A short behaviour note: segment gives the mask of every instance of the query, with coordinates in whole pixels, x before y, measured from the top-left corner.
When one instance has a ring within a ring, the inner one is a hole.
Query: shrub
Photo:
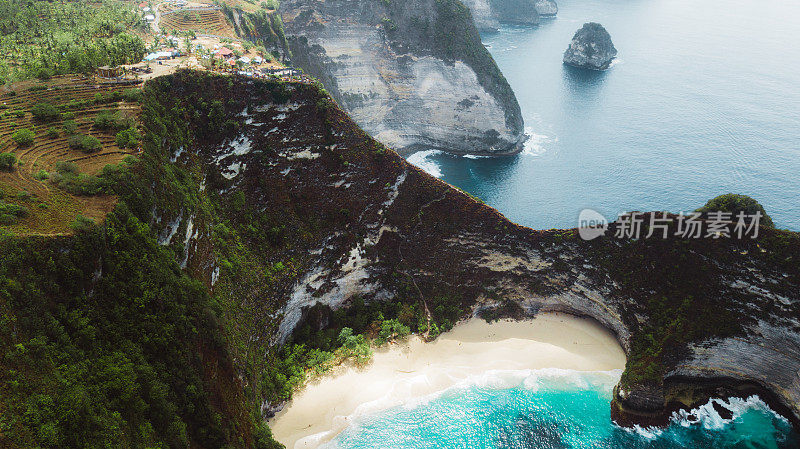
[[[85,153],[92,153],[98,151],[102,148],[102,144],[96,137],[88,135],[81,134],[77,134],[69,138],[68,144],[70,148],[79,150]]]
[[[74,135],[77,131],[77,125],[75,121],[73,120],[66,120],[65,122],[64,120],[62,127],[64,134],[69,135]]]
[[[71,174],[76,175],[79,173],[79,169],[77,165],[71,162],[65,161],[60,161],[55,164],[55,169],[57,173],[64,174]]]
[[[0,169],[9,171],[13,169],[17,161],[15,154],[6,152],[0,154]]]
[[[108,130],[113,129],[117,126],[118,116],[110,110],[104,110],[97,115],[94,119],[94,127],[103,130]]]
[[[130,88],[122,91],[122,99],[127,102],[140,102],[142,97],[142,90],[138,88]]]
[[[746,195],[728,193],[718,196],[708,201],[705,206],[697,210],[697,212],[705,213],[712,212],[728,212],[732,214],[732,219],[736,221],[738,213],[743,212],[748,216],[754,215],[759,211],[761,214],[760,224],[769,227],[775,227],[770,216],[766,212],[762,205],[752,198]]]
[[[42,67],[35,71],[35,77],[41,80],[49,80],[53,75],[52,71],[50,69]]]
[[[59,137],[59,133],[58,129],[52,127],[48,129],[47,134],[46,134],[48,138],[54,139]]]
[[[97,115],[94,120],[94,126],[99,129],[104,130],[120,130],[132,127],[136,124],[130,117],[122,117],[118,112],[114,112],[106,109]]]
[[[75,233],[91,230],[95,226],[95,222],[91,219],[83,216],[84,215],[78,215],[75,219],[70,225],[70,227]]]
[[[105,167],[103,171],[105,175],[101,177],[90,175],[80,173],[79,168],[74,163],[62,161],[55,164],[55,172],[49,174],[50,181],[61,189],[75,195],[94,195],[102,193],[106,191],[108,183],[104,176],[111,174]]]
[[[116,134],[115,141],[118,147],[123,148],[135,148],[138,144],[141,137],[140,133],[135,127],[131,127],[121,131]]]
[[[1,202],[0,203],[0,224],[5,225],[13,224],[20,218],[25,218],[28,214],[28,209],[22,206]]]
[[[22,118],[25,116],[25,112],[21,110],[14,110],[12,113],[14,117],[18,118]]]
[[[42,169],[35,174],[34,175],[35,179],[42,181],[43,181],[49,178],[49,176],[50,176],[48,172]]]
[[[35,134],[32,130],[25,128],[17,131],[13,133],[12,138],[18,146],[23,147],[30,146],[34,141]]]
[[[57,107],[49,103],[37,103],[31,108],[31,112],[34,118],[38,120],[47,122],[59,119],[60,117],[60,113]]]

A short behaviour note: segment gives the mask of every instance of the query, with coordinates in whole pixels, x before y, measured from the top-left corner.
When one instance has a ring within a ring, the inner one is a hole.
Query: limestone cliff
[[[363,0],[288,0],[281,3],[280,9],[295,64],[322,81],[328,91],[359,125],[380,141],[402,152],[434,148],[456,153],[501,155],[519,152],[524,140],[521,112],[513,92],[488,52],[483,46],[468,9],[456,0],[413,0],[408,2]]]
[[[496,30],[501,23],[528,25],[537,25],[542,17],[554,17],[558,11],[558,6],[554,0],[463,0],[464,5],[471,10],[476,25],[480,30],[491,31]]]
[[[614,416],[622,423],[662,423],[672,408],[697,405],[709,396],[760,393],[772,406],[796,421],[800,413],[800,269],[795,260],[800,250],[800,234],[763,227],[757,240],[620,239],[605,237],[583,242],[574,230],[535,231],[512,224],[498,212],[412,166],[356,128],[347,116],[308,85],[273,85],[245,79],[194,80],[183,75],[158,87],[172,93],[170,106],[180,112],[194,104],[220,104],[229,121],[213,135],[205,114],[193,114],[199,139],[177,158],[178,164],[200,164],[190,170],[202,179],[204,194],[238,206],[220,217],[205,217],[202,206],[164,215],[155,226],[158,231],[177,221],[174,244],[190,271],[207,283],[222,302],[239,304],[228,312],[250,348],[236,355],[244,373],[252,350],[258,355],[289,341],[303,342],[299,329],[313,336],[330,326],[333,311],[352,307],[355,302],[400,304],[423,312],[421,318],[444,328],[466,315],[523,317],[543,311],[561,311],[594,318],[615,333],[629,358],[614,405]],[[214,221],[223,219],[230,229],[240,229],[242,254],[230,253],[232,246],[223,246]],[[225,268],[232,260],[240,260],[241,268]]]

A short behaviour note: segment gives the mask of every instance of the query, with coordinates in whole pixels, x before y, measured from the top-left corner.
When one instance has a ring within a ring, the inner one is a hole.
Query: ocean
[[[709,402],[689,415],[685,413],[675,414],[669,426],[663,429],[649,428],[624,429],[611,423],[609,403],[614,385],[619,378],[620,372],[585,372],[551,369],[529,371],[493,371],[431,396],[409,399],[407,404],[355,417],[342,433],[322,447],[328,449],[461,449],[591,449],[770,449],[797,448],[800,440],[787,421],[773,412],[756,396],[728,401],[714,400],[732,412],[732,417],[725,421]]]
[[[530,139],[522,155],[497,158],[459,157],[432,150],[413,154],[408,159],[436,176],[481,198],[513,221],[537,229],[576,227],[579,211],[589,207],[612,219],[622,212],[661,210],[673,212],[692,211],[717,195],[730,192],[750,195],[762,203],[778,227],[800,231],[800,45],[800,2],[776,0],[560,0],[558,16],[536,27],[504,26],[498,31],[481,36],[518,97]],[[576,30],[589,20],[604,24],[619,52],[616,63],[605,73],[573,69],[562,65],[562,56]]]

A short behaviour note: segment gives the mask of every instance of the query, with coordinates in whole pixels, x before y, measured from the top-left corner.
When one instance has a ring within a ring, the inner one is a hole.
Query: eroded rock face
[[[439,149],[453,153],[499,155],[520,152],[524,141],[523,126],[520,109],[512,90],[483,45],[467,9],[456,1],[415,0],[408,2],[383,2],[372,0],[289,0],[281,3],[281,11],[295,64],[322,81],[328,91],[362,128],[383,143],[401,152],[407,153],[422,149]]]
[[[315,306],[333,310],[347,306],[356,295],[366,301],[410,301],[434,312],[444,297],[461,298],[461,306],[475,314],[513,305],[519,317],[553,310],[591,317],[615,333],[630,362],[615,396],[630,424],[646,424],[655,418],[668,419],[671,404],[677,401],[691,407],[708,401],[708,395],[744,394],[771,392],[778,411],[800,423],[800,267],[793,260],[800,251],[799,234],[762,227],[758,240],[690,239],[616,239],[613,232],[589,242],[579,239],[576,230],[535,231],[512,224],[498,212],[411,165],[367,136],[340,110],[312,86],[299,84],[277,85],[244,78],[209,76],[198,81],[186,74],[176,74],[153,96],[171,102],[196,102],[193,93],[207,91],[216,93],[203,102],[219,101],[237,125],[216,139],[198,139],[193,148],[176,150],[174,160],[202,163],[202,188],[226,198],[242,193],[250,212],[231,215],[230,220],[249,225],[251,215],[277,220],[288,229],[279,244],[258,245],[258,256],[269,262],[292,259],[291,273],[265,285],[262,276],[221,279],[213,257],[211,232],[195,210],[178,211],[154,224],[156,233],[172,235],[189,271],[209,285],[230,285],[229,297],[252,308],[237,317],[252,334],[247,339],[267,347],[286,342]],[[206,116],[197,115],[197,130],[209,129]]]
[[[462,0],[462,3],[470,9],[476,26],[480,29],[491,31],[499,28],[500,23],[504,23],[528,25],[537,25],[542,17],[551,17],[557,15],[558,7],[554,0]]]
[[[554,0],[535,0],[535,8],[539,15],[544,17],[553,16],[557,15],[558,11],[558,6]]]
[[[564,53],[563,62],[568,65],[580,68],[596,70],[607,70],[618,52],[614,46],[609,34],[603,26],[598,23],[591,22],[583,25],[583,27],[576,32],[568,48]]]

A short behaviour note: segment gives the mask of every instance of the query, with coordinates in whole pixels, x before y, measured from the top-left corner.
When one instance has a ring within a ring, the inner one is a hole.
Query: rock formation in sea
[[[537,11],[540,16],[545,17],[555,16],[558,12],[558,8],[557,3],[553,0],[535,0],[534,3]]]
[[[576,32],[568,48],[564,53],[563,60],[565,64],[580,68],[599,70],[607,70],[618,52],[614,46],[609,34],[603,26],[598,23],[593,22],[589,22]]]
[[[403,153],[430,148],[463,154],[511,154],[521,151],[524,140],[523,123],[519,105],[512,90],[481,41],[468,9],[456,0],[413,0],[408,2],[365,0],[287,0],[281,2],[280,9],[294,64],[321,80],[329,92],[360,126],[381,142]]]

